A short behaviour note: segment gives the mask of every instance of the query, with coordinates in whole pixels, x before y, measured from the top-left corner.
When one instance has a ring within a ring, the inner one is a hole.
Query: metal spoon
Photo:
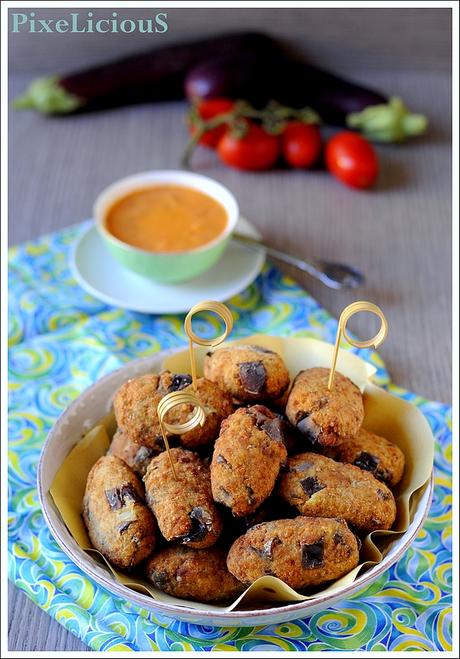
[[[266,245],[258,240],[235,232],[231,238],[238,243],[252,249],[260,250],[261,249],[265,250],[267,254],[293,266],[305,272],[318,279],[327,286],[334,289],[351,288],[355,288],[364,284],[365,278],[363,274],[357,270],[345,264],[324,261],[308,260],[304,260]]]

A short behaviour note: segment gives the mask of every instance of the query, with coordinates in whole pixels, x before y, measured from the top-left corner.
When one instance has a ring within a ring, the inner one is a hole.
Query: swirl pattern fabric
[[[95,650],[173,650],[256,650],[313,650],[417,650],[436,651],[451,650],[451,409],[446,405],[428,401],[391,384],[384,364],[375,351],[351,349],[376,366],[378,383],[415,405],[424,413],[436,437],[435,490],[430,515],[416,541],[397,564],[359,594],[311,617],[276,626],[233,628],[215,628],[172,620],[123,602],[86,577],[61,550],[51,536],[41,514],[36,489],[36,469],[40,450],[49,429],[68,404],[94,381],[129,360],[167,348],[185,346],[184,316],[149,316],[112,308],[88,295],[75,282],[68,267],[69,251],[82,227],[76,226],[10,250],[9,377],[9,578],[53,618]],[[235,319],[234,338],[261,332],[277,335],[310,336],[333,342],[338,324],[311,296],[268,264],[253,285],[228,302]],[[210,316],[197,323],[197,331],[204,336],[216,334],[216,321]]]

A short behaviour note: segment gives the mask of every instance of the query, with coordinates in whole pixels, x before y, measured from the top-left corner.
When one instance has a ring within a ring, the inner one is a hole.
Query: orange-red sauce
[[[121,241],[141,249],[154,252],[173,252],[194,249],[214,240],[224,231],[228,220],[227,212],[221,204],[208,195],[194,189],[177,185],[156,185],[134,191],[115,202],[109,209],[105,218],[105,226],[110,233]]]

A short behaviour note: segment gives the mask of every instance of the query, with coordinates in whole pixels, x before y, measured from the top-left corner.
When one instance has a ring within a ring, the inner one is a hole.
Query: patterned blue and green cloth
[[[10,250],[9,378],[10,384],[9,447],[9,575],[12,581],[45,611],[94,650],[280,650],[424,650],[451,650],[451,409],[446,405],[430,402],[391,384],[385,366],[375,351],[353,349],[377,367],[379,382],[394,394],[414,403],[426,416],[436,437],[435,490],[430,515],[415,542],[395,566],[359,594],[313,616],[277,626],[234,628],[215,628],[176,621],[125,603],[86,577],[67,557],[52,538],[41,513],[36,490],[36,469],[40,450],[52,425],[69,403],[93,382],[129,360],[164,349],[184,346],[183,315],[143,315],[110,307],[90,296],[78,286],[69,270],[69,252],[82,227],[76,226]],[[234,338],[260,332],[278,335],[312,336],[333,342],[338,323],[310,296],[269,264],[249,288],[228,302],[235,317]],[[202,319],[198,332],[211,335],[215,332],[211,318]]]

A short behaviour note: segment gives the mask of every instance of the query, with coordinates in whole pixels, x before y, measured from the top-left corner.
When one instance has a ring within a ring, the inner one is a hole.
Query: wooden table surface
[[[288,269],[289,273],[335,316],[354,299],[369,299],[382,307],[389,321],[390,333],[380,351],[396,383],[431,399],[451,402],[451,220],[450,75],[441,71],[363,71],[354,73],[362,82],[402,95],[413,107],[429,116],[432,125],[427,137],[402,145],[378,146],[382,172],[376,189],[362,193],[345,188],[322,171],[308,172],[276,171],[259,174],[242,173],[221,167],[212,152],[196,152],[194,168],[226,184],[237,196],[243,214],[257,226],[269,244],[294,253],[347,262],[364,271],[368,283],[359,291],[335,292],[306,276]],[[90,217],[93,198],[103,187],[121,176],[148,169],[177,168],[187,135],[183,124],[184,106],[179,103],[166,106],[129,108],[88,116],[46,119],[31,112],[14,113],[10,120],[10,189],[9,242],[13,245]],[[9,650],[80,650],[89,649],[27,599],[24,594],[10,585]],[[12,97],[22,91],[31,78],[27,72],[10,76]],[[362,336],[373,331],[365,316],[351,325]]]

